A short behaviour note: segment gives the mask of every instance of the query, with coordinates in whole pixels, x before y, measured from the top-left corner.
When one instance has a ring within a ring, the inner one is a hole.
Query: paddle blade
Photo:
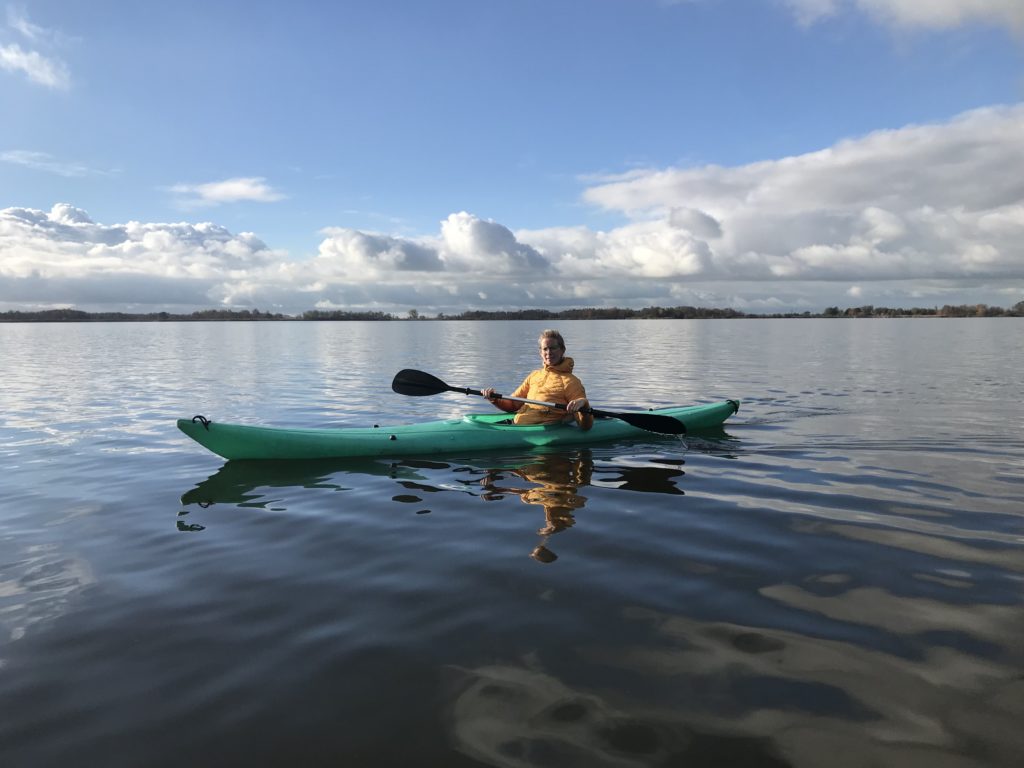
[[[396,393],[409,396],[429,396],[452,390],[444,381],[428,373],[412,369],[403,369],[396,374],[392,383],[392,388]]]
[[[660,414],[624,412],[606,412],[594,410],[594,414],[600,416],[607,416],[624,421],[630,425],[649,432],[672,435],[681,435],[686,434],[686,426],[676,418]]]

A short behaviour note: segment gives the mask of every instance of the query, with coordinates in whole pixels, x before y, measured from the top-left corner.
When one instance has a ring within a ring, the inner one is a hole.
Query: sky
[[[821,311],[830,306],[926,307],[981,303],[1007,308],[1024,299],[1024,0],[337,0],[155,2],[38,0],[0,5],[0,311],[71,307],[88,311],[180,312],[224,307],[296,314],[313,309],[454,315],[467,310],[694,305],[760,313]]]

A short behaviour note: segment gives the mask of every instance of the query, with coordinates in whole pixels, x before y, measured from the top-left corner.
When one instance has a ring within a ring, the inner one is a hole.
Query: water
[[[0,757],[10,766],[104,765],[589,766],[1017,766],[1024,746],[1024,615],[1021,610],[1024,573],[1024,325],[1016,319],[567,322],[559,324],[595,405],[612,409],[740,398],[744,405],[721,433],[558,452],[339,462],[225,463],[177,433],[173,420],[198,413],[224,421],[303,426],[397,424],[486,409],[477,397],[401,398],[390,391],[391,376],[405,366],[429,371],[458,386],[513,388],[534,364],[538,323],[261,323],[0,325]]]

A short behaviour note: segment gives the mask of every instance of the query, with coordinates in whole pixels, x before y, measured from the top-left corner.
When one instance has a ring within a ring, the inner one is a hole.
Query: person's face
[[[557,365],[561,362],[564,355],[564,351],[556,339],[545,337],[540,339],[539,343],[541,359],[545,365]]]

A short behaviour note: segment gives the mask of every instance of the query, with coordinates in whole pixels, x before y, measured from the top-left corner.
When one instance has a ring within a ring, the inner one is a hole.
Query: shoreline
[[[9,311],[0,313],[0,323],[141,322],[301,322],[378,321],[388,322],[524,320],[523,321],[689,319],[818,319],[1024,317],[1024,300],[1007,309],[980,304],[907,309],[866,306],[842,309],[830,307],[823,312],[795,312],[764,314],[745,313],[730,309],[687,307],[650,307],[638,310],[619,308],[586,308],[555,311],[536,309],[509,311],[485,311],[469,310],[457,315],[426,316],[413,309],[405,316],[381,312],[362,312],[314,310],[295,315],[247,310],[202,310],[187,314],[167,313],[88,312],[71,308],[35,311]]]

